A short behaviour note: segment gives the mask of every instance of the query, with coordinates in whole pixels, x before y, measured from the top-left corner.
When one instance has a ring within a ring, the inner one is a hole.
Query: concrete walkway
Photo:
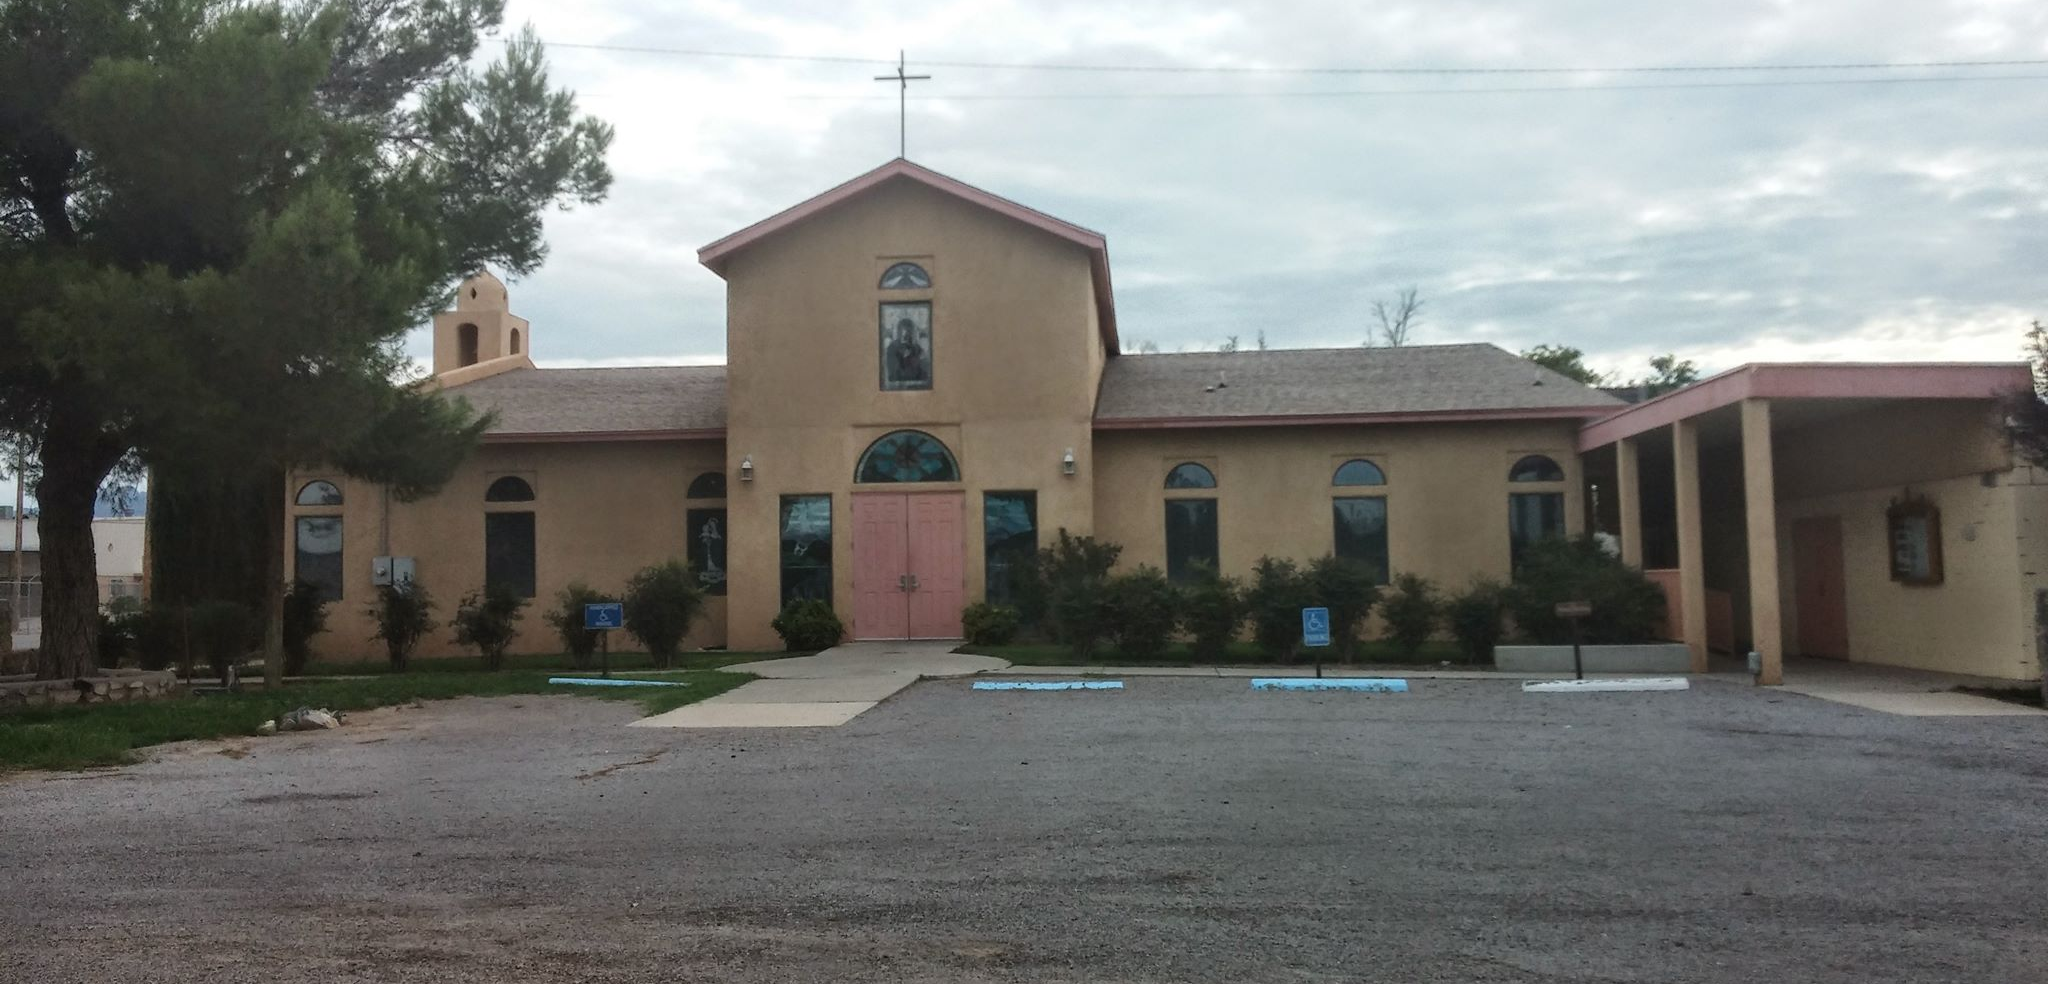
[[[1783,691],[1901,716],[2048,716],[2048,710],[1955,691],[1957,686],[2014,687],[2015,682],[1879,665],[1815,659],[1787,659]]]
[[[936,642],[869,642],[844,644],[811,656],[736,664],[725,669],[763,677],[719,696],[633,723],[635,727],[690,728],[837,727],[921,679],[965,676],[1007,668],[1007,661],[991,657],[951,653],[957,642]]]

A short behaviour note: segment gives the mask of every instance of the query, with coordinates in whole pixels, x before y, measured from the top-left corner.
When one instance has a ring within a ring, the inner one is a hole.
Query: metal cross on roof
[[[896,74],[873,77],[878,81],[899,81],[899,156],[907,158],[907,81],[932,79],[931,75],[909,75],[905,73],[906,67],[904,52],[899,49],[899,64]]]

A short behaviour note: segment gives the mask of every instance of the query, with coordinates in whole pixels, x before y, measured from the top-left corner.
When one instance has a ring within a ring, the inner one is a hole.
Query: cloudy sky
[[[507,26],[531,22],[547,42],[556,79],[617,128],[611,200],[550,219],[551,261],[511,289],[515,311],[534,321],[534,353],[551,366],[722,361],[722,282],[694,262],[696,248],[895,156],[897,96],[880,63],[902,48],[934,81],[914,84],[908,113],[911,159],[1107,234],[1123,336],[1174,351],[1264,333],[1277,348],[1354,344],[1364,337],[1372,301],[1414,284],[1427,303],[1416,342],[1564,343],[1584,348],[1597,367],[1636,373],[1647,356],[1671,350],[1714,370],[1757,359],[2012,359],[2027,321],[2048,316],[2048,5],[2037,0],[1495,3],[1221,2],[584,0],[571,4],[513,1]],[[1780,72],[1305,74],[1270,70],[1332,67],[1494,69],[1987,61],[2040,61],[2032,65]],[[970,67],[947,62],[1241,70],[1118,72]],[[595,45],[795,56],[776,60],[568,47]]]

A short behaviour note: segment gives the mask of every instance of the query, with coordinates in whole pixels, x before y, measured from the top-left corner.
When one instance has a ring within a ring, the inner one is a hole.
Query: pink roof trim
[[[1119,350],[1105,236],[975,187],[900,157],[819,195],[702,247],[698,254],[700,263],[723,277],[728,258],[761,240],[896,178],[909,179],[1089,249],[1101,333],[1106,350],[1114,356]]]
[[[1987,399],[2032,387],[2031,371],[2025,363],[1771,363],[1743,365],[1684,388],[1626,408],[1584,426],[1578,440],[1579,451],[1587,451],[1748,399]]]
[[[1611,411],[1611,405],[1581,407],[1563,407],[1304,415],[1285,414],[1187,417],[1110,418],[1093,420],[1092,428],[1097,431],[1254,427],[1354,425],[1368,425],[1505,420],[1563,420],[1592,418]]]

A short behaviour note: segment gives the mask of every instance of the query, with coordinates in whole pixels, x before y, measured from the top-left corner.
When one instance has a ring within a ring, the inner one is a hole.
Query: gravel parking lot
[[[175,747],[143,765],[109,772],[0,779],[0,979],[27,981],[1458,981],[2048,981],[2048,726],[2039,718],[1912,719],[1712,681],[1685,693],[1536,696],[1496,682],[1420,682],[1408,696],[1249,693],[1243,680],[1133,679],[1125,692],[973,693],[966,681],[924,682],[838,730],[725,732],[626,730],[629,706],[570,698],[471,699],[361,715],[341,732]]]

